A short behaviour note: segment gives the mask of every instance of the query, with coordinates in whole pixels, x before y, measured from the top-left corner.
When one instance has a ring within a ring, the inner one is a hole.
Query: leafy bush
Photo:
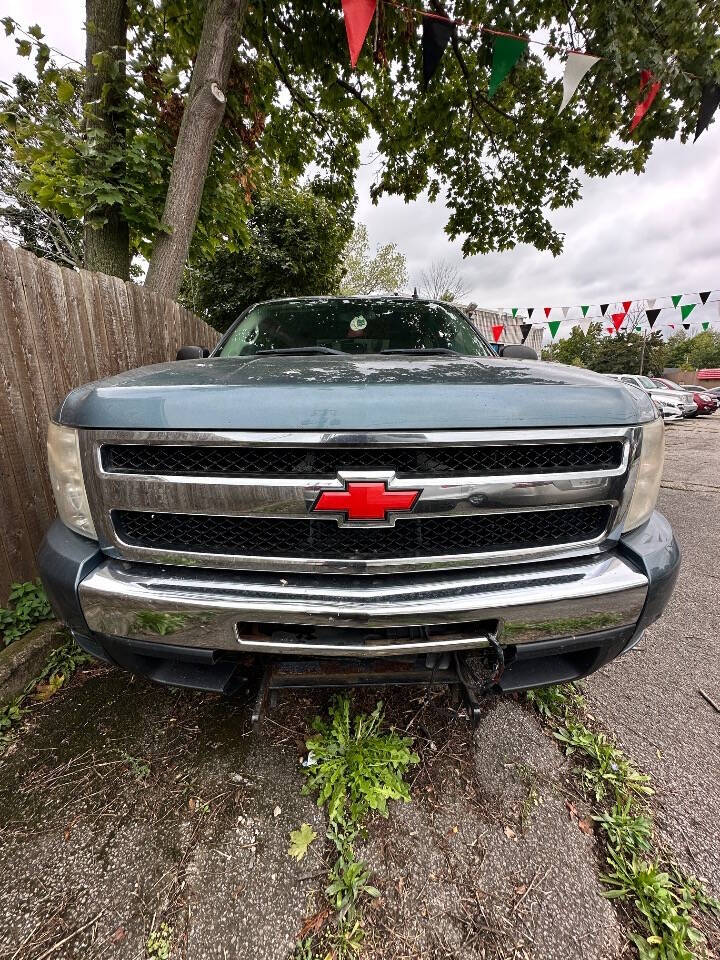
[[[2,633],[3,646],[7,646],[13,641],[24,635],[40,622],[52,618],[52,612],[39,579],[32,582],[16,583],[12,585],[7,607],[0,607],[0,629]]]

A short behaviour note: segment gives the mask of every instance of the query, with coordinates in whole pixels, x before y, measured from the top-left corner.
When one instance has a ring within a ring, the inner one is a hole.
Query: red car
[[[652,378],[653,382],[659,387],[663,389],[670,389],[687,393],[692,393],[693,400],[697,406],[697,415],[708,415],[716,411],[720,405],[720,399],[716,396],[701,389],[694,391],[692,385],[680,385],[663,378]]]

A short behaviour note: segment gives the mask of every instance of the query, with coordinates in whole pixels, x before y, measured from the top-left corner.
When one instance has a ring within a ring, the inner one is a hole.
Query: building
[[[472,303],[460,307],[478,332],[492,344],[496,343],[493,332],[493,327],[503,325],[503,330],[497,343],[498,346],[513,343],[523,343],[535,350],[540,358],[542,348],[543,324],[538,324],[533,326],[524,342],[520,325],[530,322],[526,317],[517,316],[513,318],[511,314],[503,311],[482,308]]]

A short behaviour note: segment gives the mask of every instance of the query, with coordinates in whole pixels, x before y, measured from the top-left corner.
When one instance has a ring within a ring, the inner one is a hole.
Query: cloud
[[[358,220],[367,223],[372,243],[395,241],[407,257],[412,282],[433,259],[442,258],[457,264],[476,301],[488,307],[519,305],[570,305],[657,296],[720,287],[720,218],[717,213],[720,202],[720,122],[716,122],[696,144],[675,141],[658,143],[643,175],[628,174],[602,179],[584,179],[582,199],[574,207],[551,214],[553,225],[565,235],[564,252],[557,258],[522,245],[511,251],[462,259],[459,242],[451,242],[443,231],[448,215],[443,203],[430,204],[424,197],[408,205],[398,198],[383,198],[375,208],[369,201],[369,191],[377,161],[362,167],[358,177]],[[717,318],[716,305],[708,313]]]

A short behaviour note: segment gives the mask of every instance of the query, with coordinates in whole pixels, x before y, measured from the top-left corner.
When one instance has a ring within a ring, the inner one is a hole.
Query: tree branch
[[[291,98],[298,106],[312,117],[323,134],[327,133],[329,125],[325,123],[312,107],[310,98],[303,92],[298,92],[292,83],[273,47],[265,23],[265,6],[263,2],[262,7],[262,30],[263,42],[276,69]]]
[[[335,82],[343,89],[349,93],[360,103],[361,103],[374,119],[379,121],[379,115],[368,101],[364,98],[363,94],[352,85],[340,77],[335,77]]]

